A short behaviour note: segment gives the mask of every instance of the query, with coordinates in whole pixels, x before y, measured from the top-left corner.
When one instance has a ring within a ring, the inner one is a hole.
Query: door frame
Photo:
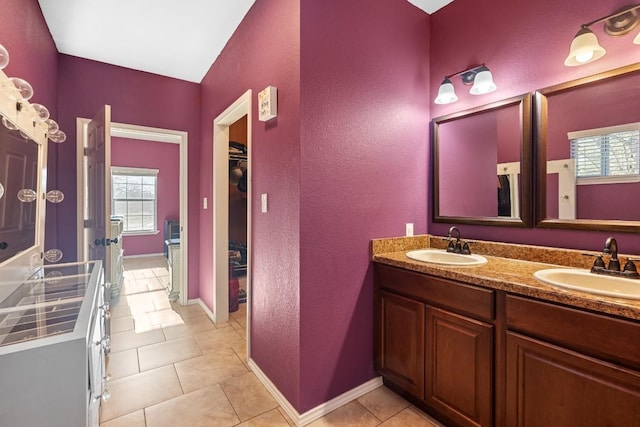
[[[252,91],[250,88],[216,118],[213,125],[213,203],[214,207],[213,216],[213,252],[214,270],[213,291],[214,299],[213,304],[214,322],[219,323],[227,322],[229,317],[228,306],[228,297],[229,267],[228,262],[229,222],[229,127],[243,116],[247,115],[247,166],[248,170],[247,213],[247,313],[247,356],[250,357],[251,294],[252,283],[251,276],[251,235],[252,167],[251,131],[252,125],[251,107],[252,103]]]
[[[180,201],[180,238],[181,246],[179,300],[180,305],[187,305],[189,288],[188,283],[188,175],[188,133],[183,131],[111,122],[111,136],[132,139],[151,141],[155,142],[179,144],[179,153],[180,171],[179,175]],[[85,180],[82,166],[83,162],[83,149],[87,134],[87,126],[91,119],[77,118],[77,217],[77,226],[78,244],[77,251],[79,260],[85,249],[83,225],[81,219],[84,215],[84,190]]]

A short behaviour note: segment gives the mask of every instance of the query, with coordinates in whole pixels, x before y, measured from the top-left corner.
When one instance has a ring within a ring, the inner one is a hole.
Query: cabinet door
[[[506,343],[507,375],[507,425],[532,427],[539,426],[569,427],[580,426],[640,426],[640,374],[572,351],[507,331]]]
[[[426,404],[451,419],[455,424],[465,426],[488,426],[492,425],[493,341],[493,326],[488,324],[432,307],[427,307],[426,380]]]
[[[424,396],[424,347],[425,325],[425,308],[424,304],[386,292],[377,292],[377,301],[376,362],[376,367],[381,375],[403,389],[422,400]]]

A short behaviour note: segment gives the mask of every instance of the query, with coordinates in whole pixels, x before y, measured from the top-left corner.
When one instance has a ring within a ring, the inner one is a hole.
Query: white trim
[[[157,176],[159,173],[159,169],[149,168],[130,167],[116,166],[111,166],[111,174],[121,175],[144,176]]]
[[[160,231],[156,229],[157,230],[147,231],[128,231],[130,232],[123,231],[123,236],[143,236],[156,235],[160,233]]]
[[[631,123],[611,126],[599,128],[568,132],[567,135],[568,139],[570,140],[587,137],[597,136],[607,134],[620,132],[635,131],[640,130],[640,122],[635,123]]]
[[[640,182],[640,175],[606,175],[608,176],[586,177],[578,177],[576,181],[576,185],[590,185],[609,184],[632,183],[636,183]]]
[[[305,426],[335,410],[364,395],[374,390],[383,385],[382,377],[376,377],[340,395],[309,410],[300,415],[295,408],[291,404],[258,366],[253,359],[249,358],[247,364],[251,370],[261,382],[296,425],[301,426]]]
[[[575,159],[561,159],[555,160],[547,161],[547,174],[558,173],[558,219],[576,219],[576,188]]]
[[[186,305],[192,305],[196,304],[200,306],[208,317],[209,317],[211,321],[215,323],[214,315],[213,313],[200,298],[195,298],[197,299],[192,299],[188,300]]]
[[[127,255],[123,256],[123,259],[142,258],[152,257],[156,257],[159,256],[164,258],[165,257],[164,253],[152,253],[150,254],[145,254],[131,255]]]
[[[180,231],[181,245],[180,294],[179,301],[180,305],[186,305],[188,300],[188,194],[188,178],[189,174],[188,163],[188,133],[183,131],[143,126],[123,123],[111,122],[111,135],[113,136],[131,139],[137,139],[165,143],[176,143],[180,145],[179,163],[180,175],[179,181],[180,195]],[[82,170],[77,170],[77,177],[77,214],[77,221],[78,233],[85,233],[80,218],[84,218],[84,208],[82,204],[84,197],[84,178]],[[82,146],[83,140],[86,140],[86,128],[91,119],[77,118],[77,169],[82,169],[83,159]],[[78,255],[84,250],[82,243],[78,238]]]
[[[251,230],[252,170],[251,150],[252,96],[252,90],[248,90],[214,120],[213,129],[213,214],[213,251],[214,275],[213,290],[214,300],[213,305],[214,323],[222,323],[228,321],[228,282],[229,278],[228,261],[228,230],[229,192],[228,184],[229,170],[228,166],[229,126],[244,116],[247,115],[247,168],[249,172],[247,200],[247,323],[246,339],[247,343],[247,358],[250,358],[251,352],[250,328],[251,322]]]
[[[520,214],[519,210],[520,206],[519,193],[519,175],[521,171],[521,166],[519,161],[515,162],[499,163],[497,166],[497,175],[508,175],[510,184],[511,215],[514,218],[519,218]]]

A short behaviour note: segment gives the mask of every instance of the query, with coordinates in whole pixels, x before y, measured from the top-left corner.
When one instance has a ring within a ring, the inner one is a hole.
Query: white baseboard
[[[162,256],[160,257],[165,257],[164,253],[154,253],[150,254],[146,254],[128,255],[123,255],[123,258],[125,259],[140,258],[155,257]]]
[[[328,401],[321,404],[300,415],[297,411],[251,358],[248,363],[249,367],[291,419],[297,426],[304,426],[348,403],[377,388],[383,384],[382,377],[376,377]]]

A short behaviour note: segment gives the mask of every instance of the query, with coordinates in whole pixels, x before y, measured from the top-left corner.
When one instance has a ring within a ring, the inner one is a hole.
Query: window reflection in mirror
[[[640,66],[634,65],[544,89],[536,94],[538,133],[537,144],[539,148],[538,195],[538,220],[540,226],[557,226],[609,230],[628,230],[640,226],[640,198],[633,195],[640,194],[640,176],[638,172],[640,152],[640,102],[638,97],[640,90]]]
[[[483,224],[528,225],[530,220],[530,147],[531,135],[530,108],[531,98],[529,94],[485,106],[434,119],[434,221]]]
[[[20,190],[30,190],[37,191],[38,179],[38,146],[34,141],[27,139],[17,130],[10,130],[0,123],[0,184],[4,190],[0,200],[0,263],[29,248],[36,244],[36,238],[37,200],[30,197],[18,197],[28,192]]]

